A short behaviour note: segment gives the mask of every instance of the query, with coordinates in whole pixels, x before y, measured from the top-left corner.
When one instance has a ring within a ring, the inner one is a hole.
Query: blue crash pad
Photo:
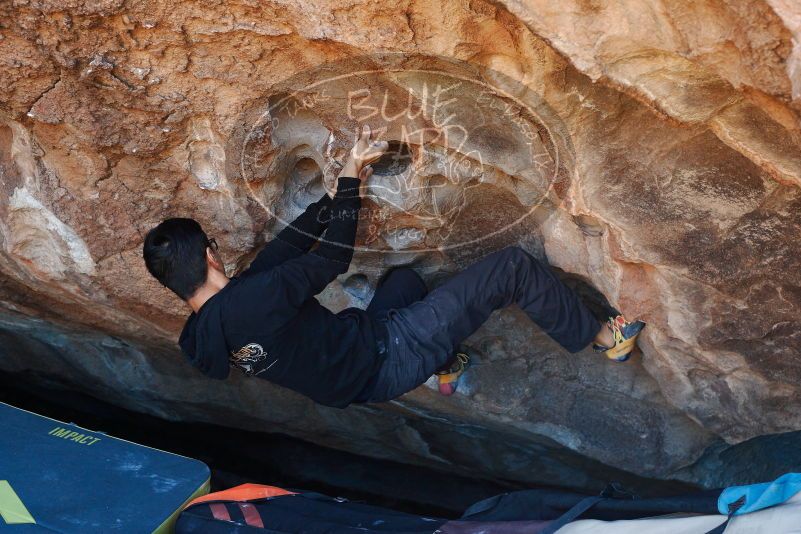
[[[718,503],[719,513],[728,515],[730,506],[739,500],[744,499],[743,505],[738,508],[734,515],[742,515],[781,504],[787,501],[801,491],[801,473],[786,473],[772,482],[728,487],[720,495]]]
[[[0,533],[52,532],[75,533],[111,532],[132,533],[171,532],[176,517],[186,502],[208,492],[210,472],[207,466],[199,461],[147,447],[64,423],[0,403]]]

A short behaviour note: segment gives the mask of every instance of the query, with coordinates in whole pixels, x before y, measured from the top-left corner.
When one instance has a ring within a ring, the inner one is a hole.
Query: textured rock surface
[[[39,376],[137,410],[178,418],[283,432],[354,452],[427,465],[442,465],[477,476],[594,487],[613,477],[636,484],[644,477],[718,484],[755,476],[745,467],[711,475],[716,458],[751,458],[720,452],[750,438],[801,429],[801,244],[801,10],[790,0],[610,0],[406,1],[392,4],[349,1],[276,2],[17,1],[0,5],[0,291],[3,299],[0,369]],[[359,118],[366,118],[398,144],[397,157],[376,171],[352,269],[320,297],[331,308],[365,304],[380,273],[394,264],[412,264],[433,283],[491,251],[516,242],[601,291],[619,308],[648,322],[641,358],[626,366],[611,365],[590,353],[567,356],[514,309],[498,313],[470,341],[485,354],[460,395],[446,400],[424,387],[391,404],[338,411],[320,408],[284,390],[237,376],[224,384],[207,381],[183,363],[173,343],[186,313],[184,306],[149,278],[140,259],[141,236],[166,215],[194,216],[217,239],[232,271],[245,265],[265,239],[329,183]],[[435,88],[443,89],[440,114],[402,113],[433,101]],[[446,105],[448,80],[459,80],[457,107]],[[324,92],[309,87],[326,79]]]

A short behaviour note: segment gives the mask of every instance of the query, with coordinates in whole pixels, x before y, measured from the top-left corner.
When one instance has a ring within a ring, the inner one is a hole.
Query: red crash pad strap
[[[253,504],[249,503],[239,503],[238,505],[242,513],[244,518],[247,525],[256,527],[265,528],[260,514],[257,508]]]
[[[187,507],[201,503],[211,501],[247,501],[285,495],[291,495],[295,493],[277,487],[255,484],[245,484],[222,491],[208,494],[195,499],[188,504]]]
[[[223,503],[210,503],[209,506],[211,510],[212,514],[214,518],[219,521],[230,521],[231,519],[230,515],[225,504]]]

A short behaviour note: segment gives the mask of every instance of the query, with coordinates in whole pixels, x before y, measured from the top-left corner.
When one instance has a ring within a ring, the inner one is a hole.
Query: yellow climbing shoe
[[[611,318],[607,321],[607,326],[612,332],[615,342],[611,348],[596,344],[593,345],[593,349],[597,352],[603,352],[609,359],[619,362],[624,362],[628,360],[636,345],[637,339],[646,324],[639,320],[629,323],[622,314],[618,316]]]

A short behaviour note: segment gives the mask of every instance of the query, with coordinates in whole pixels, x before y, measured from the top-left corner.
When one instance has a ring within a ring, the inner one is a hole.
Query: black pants
[[[485,257],[428,294],[423,280],[410,269],[397,269],[391,272],[380,285],[367,311],[374,317],[387,323],[386,358],[368,396],[371,402],[388,401],[416,388],[450,360],[457,345],[479,328],[494,310],[516,304],[543,330],[569,352],[577,352],[588,346],[600,329],[600,323],[572,290],[566,287],[549,268],[518,247],[509,247]]]

